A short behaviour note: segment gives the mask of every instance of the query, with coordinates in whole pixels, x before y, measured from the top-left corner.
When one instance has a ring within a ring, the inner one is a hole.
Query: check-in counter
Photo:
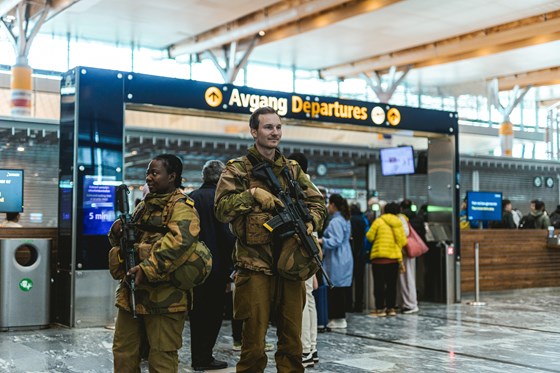
[[[486,229],[482,230],[461,230],[461,292],[473,292],[475,287],[474,272],[474,243],[479,242],[479,271],[480,291],[495,291],[500,290],[545,287],[560,287],[560,247],[557,240],[555,245],[549,243],[547,238],[548,230],[518,230],[496,229]]]

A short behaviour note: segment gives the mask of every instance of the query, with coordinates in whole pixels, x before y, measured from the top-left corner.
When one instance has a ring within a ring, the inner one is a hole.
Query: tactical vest
[[[169,281],[176,287],[185,291],[203,283],[210,274],[212,266],[212,256],[210,251],[203,241],[197,241],[186,250],[179,260],[184,263],[169,275]],[[167,226],[171,218],[174,206],[180,201],[194,207],[194,202],[187,196],[183,194],[174,194],[170,199],[165,206],[162,213],[162,222],[161,226],[136,223],[137,230],[145,232],[153,232],[164,235],[169,231]],[[115,279],[121,279],[125,276],[123,263],[120,251],[120,247],[113,247],[109,253],[109,266],[110,272]],[[138,222],[145,210],[142,207],[135,210],[132,217],[132,222]],[[139,260],[142,261],[150,255],[151,251],[142,250],[138,245],[137,248]]]
[[[274,215],[268,211],[261,211],[258,206],[254,211],[248,214],[245,218],[245,240],[248,245],[257,245],[270,244],[273,251],[273,271],[282,277],[290,280],[305,281],[314,275],[320,269],[312,257],[303,247],[296,234],[286,239],[281,239],[264,227],[264,224],[270,220]],[[257,179],[252,176],[252,171],[254,167],[249,157],[241,157],[245,165],[248,176],[249,174],[249,188],[258,187],[270,191],[266,184],[262,181]],[[285,162],[284,167],[287,167],[292,180],[299,167],[297,162]],[[283,189],[287,188],[287,180],[282,176],[278,176],[279,181]],[[312,237],[322,257],[322,252],[315,236]]]

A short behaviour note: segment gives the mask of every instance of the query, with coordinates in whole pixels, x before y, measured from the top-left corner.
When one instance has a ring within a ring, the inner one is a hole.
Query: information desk
[[[479,271],[480,291],[493,291],[511,289],[546,287],[560,287],[560,249],[548,247],[547,230],[482,229],[484,230],[461,230],[461,292],[474,292],[474,243],[479,242]]]

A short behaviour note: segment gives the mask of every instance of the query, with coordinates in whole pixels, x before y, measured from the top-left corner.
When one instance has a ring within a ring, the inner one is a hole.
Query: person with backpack
[[[520,223],[519,229],[547,229],[550,224],[550,220],[548,216],[544,210],[544,202],[539,200],[532,200],[531,203],[531,210],[528,214],[524,216]]]
[[[277,350],[275,357],[278,372],[303,372],[301,335],[302,327],[302,312],[306,300],[305,281],[318,271],[317,263],[309,256],[303,255],[301,240],[293,236],[283,238],[280,233],[273,232],[264,225],[280,213],[285,206],[275,193],[280,194],[277,189],[287,190],[290,184],[301,189],[303,197],[289,193],[290,197],[302,202],[309,211],[309,220],[305,220],[306,232],[300,232],[315,241],[315,245],[320,249],[312,233],[322,227],[326,212],[323,196],[302,170],[297,162],[288,160],[278,149],[282,136],[282,120],[273,107],[260,107],[254,111],[249,120],[250,133],[256,143],[248,149],[247,154],[229,161],[217,185],[215,200],[215,213],[220,222],[229,223],[233,233],[237,237],[233,255],[235,269],[234,318],[244,320],[241,353],[236,368],[236,372],[264,372],[268,360],[265,350],[265,340],[271,310],[275,316],[278,337]],[[261,179],[258,170],[266,172],[266,180]],[[271,179],[279,186],[273,188]]]
[[[134,247],[140,263],[126,271],[123,254],[120,245],[120,239],[123,234],[121,220],[116,220],[108,234],[112,248],[109,253],[109,269],[112,277],[121,281],[116,292],[116,305],[118,309],[113,340],[114,372],[140,372],[141,351],[143,336],[147,336],[150,347],[148,361],[150,371],[167,372],[178,372],[178,351],[182,346],[182,339],[186,313],[192,306],[192,285],[187,285],[184,270],[198,272],[198,267],[190,261],[190,253],[202,244],[198,240],[200,221],[192,199],[183,193],[180,188],[183,164],[179,158],[170,154],[157,155],[149,164],[146,173],[146,181],[150,191],[134,210],[131,220],[134,224],[136,233]],[[134,273],[136,309],[134,315],[130,281]]]
[[[502,220],[500,221],[494,222],[491,224],[491,228],[506,229],[516,229],[517,227],[516,223],[515,223],[513,214],[512,209],[512,202],[508,199],[502,199]]]

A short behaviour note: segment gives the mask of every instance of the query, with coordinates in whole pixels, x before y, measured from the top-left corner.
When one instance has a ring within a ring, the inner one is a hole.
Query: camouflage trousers
[[[123,373],[140,373],[141,347],[143,336],[147,336],[150,347],[148,362],[150,373],[178,372],[178,349],[182,347],[182,336],[185,320],[185,312],[165,314],[139,315],[135,320],[130,312],[118,309],[113,342],[114,372]]]
[[[278,341],[275,359],[278,372],[303,372],[301,333],[303,307],[305,303],[305,282],[287,280],[277,276],[270,276],[257,272],[240,270],[235,281],[234,304],[234,319],[243,320],[242,347],[240,359],[236,367],[236,372],[264,372],[267,364],[267,356],[265,352],[265,338],[271,312],[275,315],[277,330]]]

